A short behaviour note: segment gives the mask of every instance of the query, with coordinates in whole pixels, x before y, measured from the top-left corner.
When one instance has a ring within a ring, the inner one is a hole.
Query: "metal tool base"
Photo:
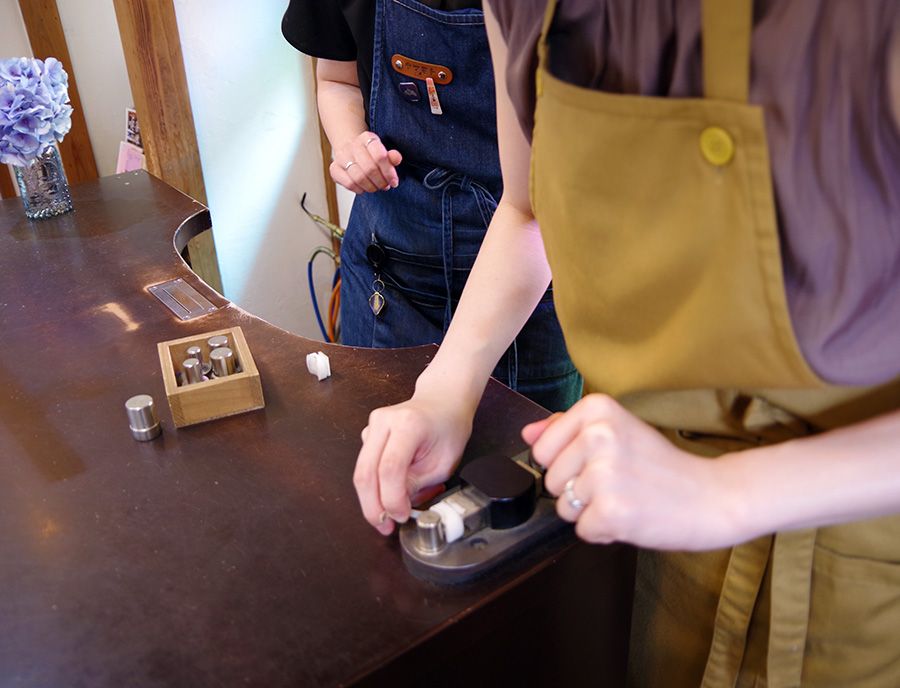
[[[417,539],[416,524],[412,520],[402,525],[399,536],[404,562],[410,572],[418,578],[441,584],[455,584],[464,583],[485,574],[492,569],[516,558],[521,552],[535,547],[540,543],[571,529],[570,525],[559,518],[556,513],[554,498],[541,497],[537,501],[534,514],[523,524],[514,528],[504,530],[484,529],[450,544],[438,553],[426,555],[416,547]]]

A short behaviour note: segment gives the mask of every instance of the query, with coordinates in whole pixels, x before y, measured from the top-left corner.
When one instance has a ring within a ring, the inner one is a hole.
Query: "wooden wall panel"
[[[325,190],[328,213],[328,220],[334,224],[340,225],[339,205],[338,205],[335,182],[332,180],[329,169],[332,158],[332,148],[323,128],[320,123],[319,127],[320,139],[320,143],[323,159],[323,173],[325,185]],[[335,238],[333,243],[336,243],[335,250],[339,249],[339,243]]]
[[[138,116],[148,171],[189,196],[205,204],[207,200],[174,5],[173,0],[113,0],[135,107]],[[205,282],[221,293],[223,289],[212,232],[206,231],[191,240],[188,245],[192,268]]]
[[[339,208],[337,200],[335,182],[332,180],[329,169],[332,158],[332,148],[323,128],[319,122],[320,144],[322,153],[323,169],[323,173],[325,184],[325,189],[328,212],[328,220],[335,224],[340,225]],[[317,93],[317,62],[316,58],[312,58],[310,62],[312,69],[312,78],[316,95]]]
[[[122,41],[131,88],[140,124],[148,171],[193,198],[207,203],[174,5],[172,0],[113,0]]]
[[[56,2],[56,0],[19,0],[19,4],[33,54],[36,58],[45,59],[51,56],[59,59],[69,76],[69,84],[68,89],[70,101],[74,109],[71,129],[59,146],[68,180],[72,184],[97,179],[98,173],[95,160],[77,87],[75,75]]]
[[[224,296],[224,292],[219,269],[216,249],[211,229],[207,229],[189,240],[187,246],[191,269],[211,287]]]
[[[328,220],[334,224],[340,226],[340,216],[335,183],[332,179],[329,170],[332,157],[332,148],[323,127],[319,121],[320,146],[322,154],[323,172],[325,190],[328,215]],[[317,63],[316,58],[312,58],[310,62],[312,69],[312,76],[315,92],[317,95]],[[340,253],[341,242],[333,236],[331,242],[332,248],[336,253]]]
[[[12,198],[16,195],[14,184],[7,165],[0,165],[0,198]]]

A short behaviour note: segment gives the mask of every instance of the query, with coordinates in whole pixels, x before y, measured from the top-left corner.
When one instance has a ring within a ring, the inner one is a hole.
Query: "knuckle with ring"
[[[586,506],[586,502],[575,495],[574,488],[575,478],[570,478],[565,485],[563,493],[570,507],[578,512]]]
[[[373,137],[375,136],[368,138],[364,145],[366,147],[372,143],[373,142],[377,140],[377,137]]]
[[[351,160],[342,166],[345,171],[347,170],[354,165],[357,164],[355,160]]]

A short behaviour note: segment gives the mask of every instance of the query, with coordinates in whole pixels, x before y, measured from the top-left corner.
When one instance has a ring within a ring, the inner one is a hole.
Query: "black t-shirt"
[[[298,50],[310,56],[339,61],[356,61],[360,88],[363,95],[367,120],[372,78],[374,44],[375,0],[290,0],[282,22],[282,33],[289,43]],[[482,0],[417,0],[423,4],[435,9],[447,11],[462,9],[481,9]]]

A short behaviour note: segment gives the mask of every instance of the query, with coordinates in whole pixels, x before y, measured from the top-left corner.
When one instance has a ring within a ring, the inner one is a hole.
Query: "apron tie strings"
[[[484,227],[486,230],[499,203],[487,188],[467,175],[442,168],[434,168],[423,177],[423,185],[430,190],[437,190],[442,188],[446,191],[451,185],[455,185],[462,191],[466,193],[472,193],[478,205]]]

